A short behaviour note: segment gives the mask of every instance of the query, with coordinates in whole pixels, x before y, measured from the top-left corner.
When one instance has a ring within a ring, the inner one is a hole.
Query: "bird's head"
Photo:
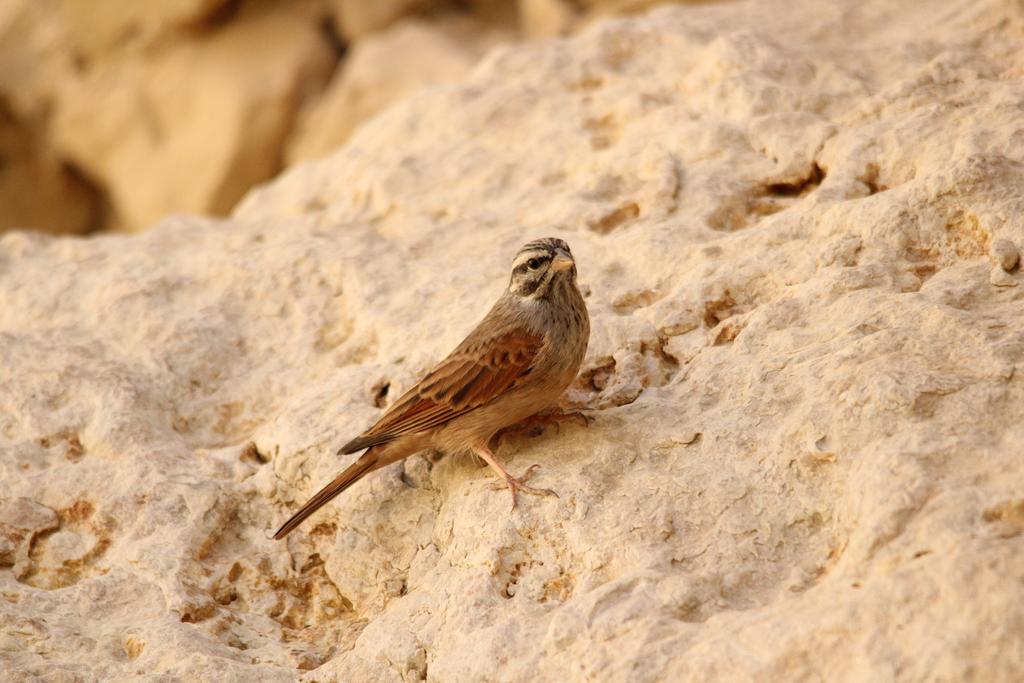
[[[576,266],[568,244],[563,240],[555,238],[544,238],[530,242],[522,247],[513,261],[509,292],[518,297],[533,299],[541,299],[547,297],[555,283],[574,283],[576,276]]]

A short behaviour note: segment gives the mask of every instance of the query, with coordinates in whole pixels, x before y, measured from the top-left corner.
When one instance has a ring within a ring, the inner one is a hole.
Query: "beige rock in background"
[[[67,166],[49,145],[44,135],[32,119],[22,119],[9,110],[4,111],[0,102],[0,204],[3,208],[3,221],[10,227],[30,228],[37,225],[46,225],[51,233],[81,233],[100,227],[103,219],[102,201],[84,179]]]
[[[318,31],[315,19],[272,7],[226,26],[223,30],[144,55],[140,59],[99,64],[87,74],[65,85],[52,127],[56,147],[92,176],[105,178],[117,214],[126,226],[144,226],[174,211],[223,213],[229,210],[249,187],[272,176],[279,169],[281,151],[297,110],[307,92],[318,89],[333,67],[333,55]]]
[[[371,35],[389,27],[403,17],[412,14],[445,7],[448,3],[438,0],[377,0],[373,2],[366,2],[362,0],[329,0],[334,9],[333,16],[339,33],[351,40],[357,40]]]
[[[89,59],[103,59],[109,57],[125,44],[148,44],[177,30],[193,28],[213,19],[230,4],[232,0],[147,0],[143,2],[125,2],[121,0],[56,0],[56,5],[65,21],[69,38],[76,49]],[[52,0],[44,0],[44,3],[54,4]]]
[[[463,78],[484,53],[502,42],[572,33],[596,17],[637,10],[654,2],[597,4],[585,7],[559,0],[373,0],[192,0],[125,3],[113,0],[8,0],[0,5],[0,115],[6,164],[0,171],[0,230],[27,226],[49,232],[139,231],[170,213],[188,212],[226,215],[240,196],[290,163],[332,153],[358,125],[389,105],[424,88]]]
[[[576,22],[578,13],[574,4],[566,0],[520,0],[519,9],[524,31],[529,37],[544,38],[562,35],[569,32]]]
[[[426,87],[450,83],[464,78],[487,48],[497,44],[503,34],[496,31],[486,34],[481,27],[467,26],[465,21],[445,24],[407,20],[356,44],[324,93],[305,110],[289,142],[286,159],[289,165],[305,160],[323,157],[341,146],[359,125],[390,105]]]
[[[1018,284],[1024,232],[1023,10],[1016,3],[936,0],[915,3],[766,1],[673,9],[596,25],[574,39],[495,51],[462,83],[422,93],[366,123],[333,158],[302,165],[244,200],[229,221],[174,217],[142,235],[63,240],[16,232],[0,239],[0,664],[12,680],[153,677],[192,680],[654,680],[1018,681],[1024,673],[1024,460],[1024,287],[990,282],[993,268]],[[508,509],[507,494],[490,490],[491,474],[466,458],[426,455],[368,477],[281,544],[269,536],[297,505],[350,460],[333,452],[460,339],[506,285],[509,258],[524,240],[549,233],[567,238],[577,256],[595,331],[573,398],[593,405],[594,424],[505,442],[498,454],[515,472],[539,462],[538,482],[562,494]]]
[[[42,227],[55,233],[81,233],[100,227],[104,219],[102,196],[58,154],[52,145],[45,122],[51,105],[49,98],[51,83],[64,77],[62,54],[66,53],[56,28],[46,21],[48,8],[46,2],[11,2],[0,3],[0,229]]]

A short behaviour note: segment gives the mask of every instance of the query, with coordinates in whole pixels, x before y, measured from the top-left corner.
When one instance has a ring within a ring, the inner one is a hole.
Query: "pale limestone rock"
[[[56,512],[27,498],[0,499],[0,567],[10,567],[14,576],[21,580],[31,573],[34,568],[34,561],[29,557],[29,553],[39,534],[57,529],[60,523]]]
[[[365,124],[335,156],[297,168],[246,198],[228,222],[176,216],[142,235],[66,241],[16,233],[0,238],[0,473],[5,500],[27,499],[56,513],[60,526],[41,535],[22,572],[0,567],[0,668],[19,678],[404,681],[1020,680],[1024,674],[1024,497],[1024,422],[1024,289],[989,285],[989,248],[998,238],[1024,244],[1024,141],[1020,134],[1022,9],[992,0],[765,2],[657,10],[649,16],[600,24],[576,38],[495,52],[463,83],[422,93]],[[530,499],[510,513],[507,494],[490,490],[491,474],[468,458],[424,454],[361,481],[281,544],[268,536],[307,496],[352,459],[334,450],[379,415],[383,386],[390,401],[462,337],[506,284],[509,258],[523,241],[546,233],[565,237],[576,253],[594,327],[587,361],[570,396],[594,406],[595,423],[504,443],[498,453],[514,472],[539,462],[538,483],[558,489],[560,499]]]
[[[1019,263],[1020,257],[1017,247],[1009,239],[999,239],[993,242],[990,253],[990,259],[995,266],[1008,273],[1013,271]]]
[[[995,266],[991,268],[989,280],[992,285],[999,287],[1013,287],[1017,286],[1017,278],[1012,274],[1008,272],[1000,266]]]
[[[426,87],[454,82],[466,76],[486,46],[494,40],[472,34],[483,32],[479,26],[467,31],[464,22],[425,22],[406,20],[389,29],[366,38],[356,44],[324,93],[304,112],[290,140],[287,155],[288,164],[324,156],[340,147],[360,124],[390,105]]]
[[[92,176],[103,180],[120,223],[128,229],[140,229],[173,211],[226,213],[249,187],[273,175],[280,168],[280,157],[296,111],[306,93],[325,80],[335,59],[312,18],[280,6],[256,10],[218,31],[153,49],[136,59],[105,61],[62,88],[53,126],[56,147]]]

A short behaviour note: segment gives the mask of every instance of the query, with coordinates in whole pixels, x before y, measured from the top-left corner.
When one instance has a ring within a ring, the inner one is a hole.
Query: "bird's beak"
[[[575,265],[574,260],[570,257],[560,254],[551,261],[551,268],[556,272],[567,270],[571,268]]]

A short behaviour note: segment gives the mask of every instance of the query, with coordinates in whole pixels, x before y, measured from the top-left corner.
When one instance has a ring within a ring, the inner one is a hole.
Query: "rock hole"
[[[604,81],[601,77],[595,76],[585,76],[577,80],[568,84],[569,90],[584,91],[591,91],[599,89],[604,85]]]
[[[618,135],[616,134],[618,127],[612,115],[605,115],[600,117],[593,117],[585,119],[582,124],[583,129],[591,133],[590,143],[593,150],[598,150],[606,149],[610,147],[617,141]]]
[[[64,455],[67,460],[71,462],[78,462],[83,457],[85,450],[78,435],[69,428],[53,434],[41,437],[38,440],[39,445],[44,448],[48,449],[56,446],[62,442],[65,443],[65,451]]]
[[[207,604],[203,605],[185,605],[179,618],[182,623],[199,623],[212,617],[216,609],[213,604]]]
[[[607,234],[619,228],[626,223],[637,218],[640,213],[640,206],[635,202],[631,201],[623,204],[612,211],[598,218],[592,220],[587,224],[591,230],[600,234]]]
[[[310,536],[334,536],[337,532],[337,525],[333,522],[322,522],[318,524],[309,532]]]
[[[400,479],[404,485],[408,488],[416,488],[416,485],[414,481],[409,475],[406,469],[406,464],[404,460],[401,464],[400,473]]]
[[[238,457],[240,461],[259,465],[266,464],[270,460],[268,456],[264,454],[260,451],[255,443],[250,441],[243,449]]]
[[[1024,499],[1016,499],[1001,502],[984,510],[982,514],[982,520],[995,527],[997,536],[1004,538],[1011,538],[1024,532]]]
[[[877,163],[872,162],[867,164],[863,173],[856,178],[867,187],[870,195],[876,194],[888,190],[887,186],[879,182],[880,169]]]
[[[936,262],[938,255],[935,249],[915,246],[910,246],[905,250],[904,257],[910,264],[910,270],[917,276],[926,280],[938,272],[939,268]]]
[[[584,380],[586,386],[597,392],[603,391],[608,385],[614,374],[616,364],[614,359],[611,358],[600,365],[585,373],[582,379]]]
[[[235,601],[238,597],[237,591],[233,588],[226,586],[224,586],[214,592],[213,597],[216,602],[222,605],[228,605]]]
[[[768,194],[781,197],[798,197],[806,195],[820,185],[825,176],[823,169],[816,162],[811,165],[810,173],[804,177],[793,182],[783,183],[771,183],[766,185],[765,188]]]
[[[523,564],[521,562],[514,565],[510,573],[510,577],[503,588],[501,592],[502,597],[509,600],[515,596]]]
[[[82,459],[84,452],[84,448],[78,436],[73,434],[67,441],[67,447],[65,453],[65,458],[71,462],[77,462]]]
[[[145,648],[146,644],[145,642],[139,640],[133,636],[127,636],[123,642],[122,648],[126,656],[130,659],[134,659],[138,658]]]
[[[95,509],[92,503],[86,500],[78,500],[69,507],[59,511],[60,516],[64,520],[72,523],[81,522],[91,517]]]
[[[373,403],[378,408],[384,408],[387,402],[387,397],[389,392],[390,384],[389,380],[375,386],[373,390],[374,396]]]
[[[652,305],[663,298],[663,294],[657,291],[649,289],[640,289],[627,292],[619,296],[612,301],[612,306],[616,313],[620,315],[627,315],[631,314],[635,311]]]
[[[722,325],[713,342],[713,346],[721,346],[733,342],[742,330],[743,326],[726,322],[728,323]]]
[[[727,289],[720,298],[706,301],[703,308],[703,314],[702,318],[705,325],[709,329],[714,327],[732,315],[732,309],[737,304]]]
[[[312,553],[300,570],[300,573],[304,574],[322,566],[324,563],[319,553]]]

